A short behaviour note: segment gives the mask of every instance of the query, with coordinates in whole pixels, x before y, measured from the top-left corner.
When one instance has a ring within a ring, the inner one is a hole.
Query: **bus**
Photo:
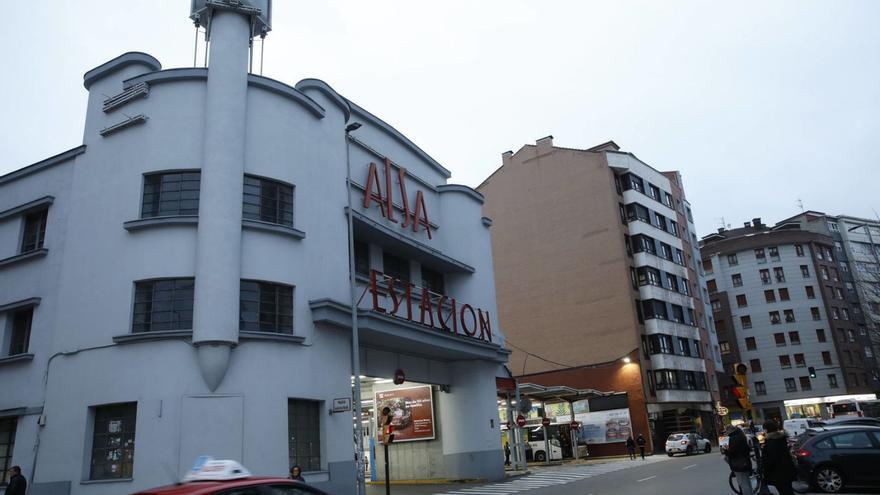
[[[832,404],[832,417],[848,416],[871,417],[880,418],[880,400],[864,400],[847,399],[837,401]]]

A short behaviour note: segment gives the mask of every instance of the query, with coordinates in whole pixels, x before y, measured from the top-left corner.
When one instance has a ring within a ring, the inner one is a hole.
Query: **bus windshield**
[[[854,402],[840,402],[832,405],[832,410],[835,416],[857,415],[859,411],[857,404]]]

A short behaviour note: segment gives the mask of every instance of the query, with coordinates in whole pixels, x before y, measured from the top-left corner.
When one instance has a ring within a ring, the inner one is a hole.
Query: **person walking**
[[[635,451],[635,442],[631,435],[628,437],[626,441],[626,447],[631,461],[632,460],[636,460]]]
[[[306,482],[302,476],[301,468],[297,465],[295,465],[290,468],[290,474],[289,479],[302,482]]]
[[[796,469],[789,452],[788,443],[788,438],[784,430],[780,430],[779,425],[776,421],[769,420],[764,423],[764,429],[766,433],[765,443],[762,449],[762,472],[764,480],[769,484],[775,486],[780,495],[793,495],[792,483],[795,478]]]
[[[638,445],[642,461],[643,460],[645,459],[645,449],[646,441],[642,434],[639,434],[636,440],[637,445]]]
[[[754,495],[752,488],[750,476],[752,471],[751,452],[748,440],[744,432],[739,428],[734,426],[730,426],[727,431],[728,439],[728,447],[725,456],[731,470],[735,475],[736,479],[741,491],[741,495]]]
[[[9,471],[11,475],[8,481],[7,487],[5,491],[5,495],[25,495],[27,488],[27,482],[25,478],[21,473],[21,468],[18,466],[12,466]]]
[[[509,442],[505,442],[504,447],[505,462],[504,466],[509,466],[511,465],[510,458],[511,454],[511,450],[509,444]]]

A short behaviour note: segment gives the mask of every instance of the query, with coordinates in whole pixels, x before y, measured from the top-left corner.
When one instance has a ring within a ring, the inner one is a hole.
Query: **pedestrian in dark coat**
[[[629,456],[631,460],[635,460],[636,459],[635,452],[635,442],[632,437],[631,435],[627,438],[626,443],[626,447],[628,451]]]
[[[21,473],[21,468],[18,466],[14,466],[8,471],[11,473],[5,493],[5,495],[25,495],[27,488],[27,482],[25,478]]]
[[[787,436],[784,431],[780,431],[779,424],[772,420],[764,422],[764,428],[767,433],[762,451],[762,462],[763,478],[769,484],[775,486],[780,495],[793,495],[792,483],[795,479],[796,469],[789,451]]]
[[[731,470],[734,474],[741,489],[742,495],[753,495],[750,477],[752,471],[751,452],[748,440],[744,432],[739,428],[732,426],[727,430],[728,440],[728,447],[726,451],[726,458]]]
[[[509,466],[511,465],[510,458],[511,454],[511,450],[508,442],[504,444],[505,465],[505,466]]]
[[[289,479],[302,482],[306,482],[305,481],[301,474],[302,473],[301,468],[297,465],[295,465],[290,468],[290,474]]]
[[[645,449],[646,441],[642,434],[639,434],[636,440],[637,445],[638,445],[641,457],[644,461],[645,457]]]

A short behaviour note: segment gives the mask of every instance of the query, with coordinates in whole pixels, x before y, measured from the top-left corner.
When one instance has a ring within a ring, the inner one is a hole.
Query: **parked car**
[[[783,422],[783,428],[789,437],[797,437],[809,428],[814,428],[824,426],[824,422],[819,420],[807,418],[797,418],[793,419],[788,419]]]
[[[695,433],[677,433],[669,436],[666,442],[665,451],[671,457],[677,453],[683,453],[686,455],[691,455],[697,453],[707,453],[711,452],[711,446],[710,441]]]
[[[880,418],[852,416],[840,416],[836,418],[824,421],[824,424],[828,426],[876,426],[880,427]]]
[[[858,487],[880,487],[880,427],[865,426],[841,427],[831,427],[809,429],[799,437],[795,452],[799,480],[808,483],[813,487],[827,493],[836,493],[845,488]]]

